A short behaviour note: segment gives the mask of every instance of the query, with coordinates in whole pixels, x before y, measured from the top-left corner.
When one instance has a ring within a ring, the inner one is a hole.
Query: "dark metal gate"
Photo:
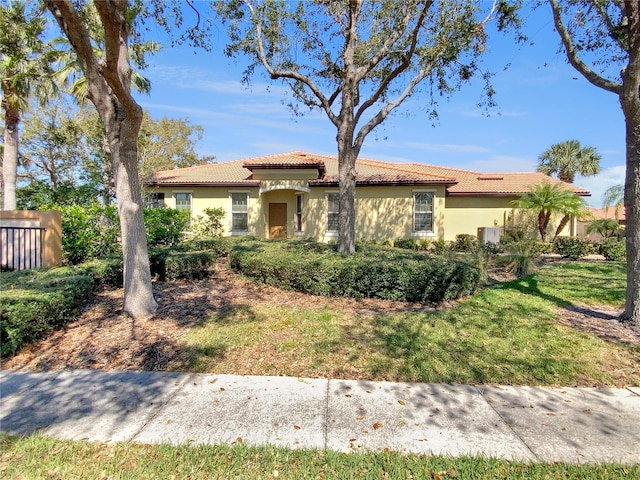
[[[0,252],[1,256],[0,267],[3,271],[32,269],[41,267],[42,261],[45,228],[41,227],[24,227],[2,226],[0,229]]]

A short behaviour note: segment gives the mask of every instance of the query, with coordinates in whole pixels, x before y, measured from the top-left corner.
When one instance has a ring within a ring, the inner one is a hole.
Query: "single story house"
[[[293,152],[242,160],[157,172],[148,185],[152,205],[190,210],[192,217],[202,215],[205,208],[222,207],[226,212],[224,235],[253,235],[260,238],[301,237],[323,242],[336,240],[338,233],[338,161],[336,157],[299,152]],[[508,225],[515,212],[510,202],[529,189],[530,185],[543,181],[558,183],[555,179],[538,172],[520,173],[483,173],[416,163],[401,164],[361,159],[356,162],[356,239],[361,240],[390,241],[408,237],[454,240],[457,234],[478,235],[480,228],[491,227],[491,233]],[[589,195],[588,191],[566,184],[578,195]],[[571,222],[565,234],[575,235],[575,222]]]

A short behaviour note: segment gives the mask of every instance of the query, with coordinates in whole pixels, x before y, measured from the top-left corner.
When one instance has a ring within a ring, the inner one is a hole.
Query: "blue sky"
[[[488,116],[477,105],[481,98],[482,82],[478,80],[464,86],[449,99],[440,99],[437,109],[439,118],[435,126],[428,116],[429,102],[424,96],[412,96],[387,120],[366,138],[360,157],[395,162],[417,162],[485,172],[518,172],[535,170],[539,154],[555,143],[577,138],[583,146],[594,146],[602,156],[602,173],[595,177],[577,178],[575,183],[593,194],[585,200],[592,206],[600,208],[604,189],[624,182],[625,157],[624,119],[616,96],[592,86],[567,64],[563,53],[558,52],[559,41],[553,27],[550,13],[545,8],[526,18],[525,32],[535,44],[516,45],[511,37],[498,36],[490,38],[484,68],[496,73],[493,79],[498,107],[490,110]],[[214,155],[219,162],[300,150],[318,154],[337,155],[335,128],[323,112],[313,112],[296,118],[283,103],[289,94],[286,88],[257,74],[248,88],[240,83],[245,59],[234,60],[224,56],[225,35],[220,26],[211,52],[198,51],[186,46],[164,49],[149,59],[149,67],[143,72],[152,82],[152,93],[138,97],[141,104],[153,117],[188,118],[190,122],[204,127],[204,135],[197,148],[201,155]]]

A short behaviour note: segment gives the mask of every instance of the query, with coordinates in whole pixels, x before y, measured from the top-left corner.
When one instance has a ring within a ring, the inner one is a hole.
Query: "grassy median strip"
[[[187,365],[174,365],[173,369],[205,372],[430,382],[544,385],[615,386],[640,385],[640,347],[609,342],[556,322],[557,307],[593,302],[621,307],[624,296],[624,264],[563,263],[546,266],[533,276],[488,288],[450,308],[402,313],[381,313],[351,314],[329,304],[325,307],[242,305],[230,306],[193,329],[183,337],[183,347],[192,352]]]
[[[29,478],[132,479],[182,478],[197,479],[351,479],[355,478],[434,479],[547,479],[551,478],[574,479],[628,479],[640,477],[640,466],[612,464],[586,465],[527,463],[478,457],[451,457],[409,455],[391,452],[344,453],[314,450],[290,450],[273,447],[251,447],[240,443],[233,446],[189,446],[149,445],[125,443],[112,444],[62,441],[35,435],[26,437],[1,437],[0,475],[7,479]]]

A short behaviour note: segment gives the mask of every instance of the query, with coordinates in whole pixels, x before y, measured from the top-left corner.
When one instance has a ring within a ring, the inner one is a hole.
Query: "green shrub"
[[[523,278],[534,273],[536,269],[535,260],[540,254],[540,242],[533,240],[522,240],[522,241],[511,243],[507,248],[507,255],[505,259],[507,263],[506,267],[508,271],[512,272],[518,278]]]
[[[118,240],[119,236],[119,221],[116,206],[105,206],[97,204],[87,206],[71,206],[61,207],[62,215],[62,236],[63,258],[68,264],[80,264],[88,259],[111,255],[117,253],[120,248]]]
[[[192,234],[195,239],[203,239],[221,236],[223,229],[222,219],[225,217],[226,213],[224,208],[218,207],[220,208],[206,208],[203,210],[204,214],[196,217],[191,223],[191,229]]]
[[[453,250],[457,252],[471,252],[477,247],[478,243],[478,239],[474,235],[466,234],[458,234],[455,241],[453,245]]]
[[[553,248],[554,252],[566,257],[568,257],[575,260],[587,255],[594,253],[595,251],[594,245],[589,241],[584,239],[572,237],[557,237],[553,243]]]
[[[597,251],[607,259],[605,260],[616,261],[626,261],[626,243],[624,240],[620,240],[613,238],[606,238],[597,245]]]
[[[74,270],[69,268],[59,268],[46,271],[31,271],[30,275],[25,275],[6,279],[12,283],[10,288],[6,288],[5,278],[0,296],[0,357],[13,354],[26,343],[36,339],[74,318],[79,308],[91,294],[94,280],[87,274],[76,274]]]
[[[318,251],[308,247],[302,247],[295,242],[249,242],[233,246],[229,255],[231,268],[266,284],[316,295],[331,296],[372,297],[404,301],[437,303],[473,293],[477,287],[479,279],[479,270],[470,265],[442,258],[435,258],[416,252],[404,252],[382,247],[367,246],[353,255],[342,256],[332,250]]]
[[[119,288],[123,286],[123,262],[121,258],[117,257],[111,258],[103,258],[90,260],[81,264],[76,267],[76,271],[80,274],[89,275],[93,280],[93,286],[94,290],[98,290],[108,288]]]
[[[550,242],[537,242],[537,252],[540,254],[550,254],[554,253],[554,243]]]
[[[181,241],[184,235],[184,231],[189,223],[189,211],[166,208],[150,208],[144,210],[144,219],[148,245],[150,249],[156,246],[170,246],[175,245]]]
[[[201,251],[203,252],[173,253],[166,256],[164,260],[164,276],[167,280],[180,279],[198,279],[207,277],[212,267],[214,266],[218,256],[215,252]]]
[[[415,239],[410,237],[411,238],[399,239],[395,240],[394,243],[394,247],[399,248],[411,250],[418,250],[419,246]]]

